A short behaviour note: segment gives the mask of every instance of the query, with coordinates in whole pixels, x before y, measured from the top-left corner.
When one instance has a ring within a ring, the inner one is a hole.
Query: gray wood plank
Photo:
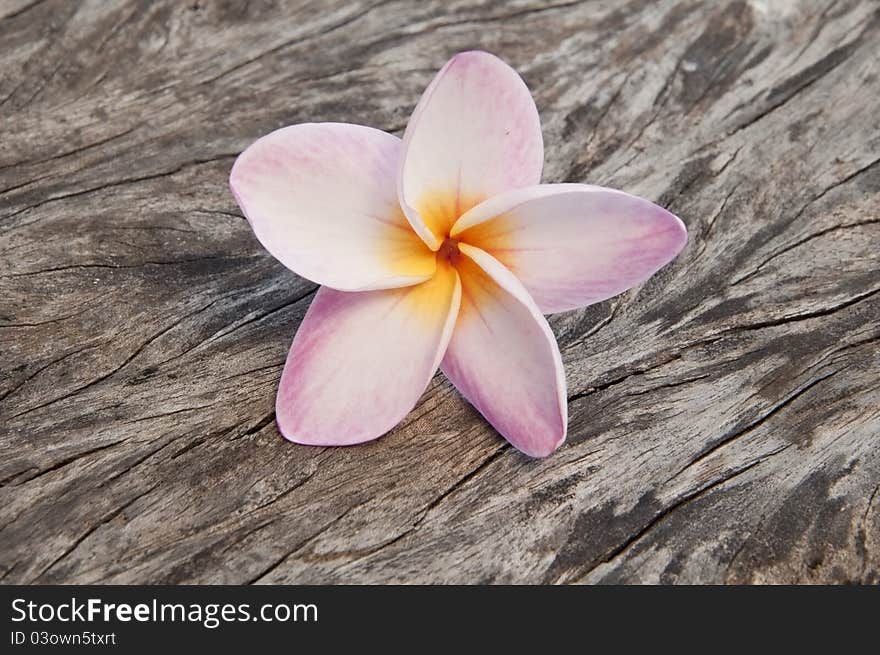
[[[6,583],[95,582],[880,582],[880,273],[880,7],[873,1],[629,2],[83,2],[16,0],[0,3],[0,576]],[[438,373],[413,414],[383,440],[355,448],[317,449],[285,443],[273,423],[274,395],[286,351],[316,287],[276,263],[256,242],[226,187],[235,155],[258,136],[289,123],[328,120],[367,124],[400,134],[423,88],[451,54],[474,46],[494,52],[522,71],[542,115],[546,146],[545,181],[585,181],[620,188],[668,206],[688,224],[691,242],[679,259],[641,287],[591,308],[552,317],[569,380],[570,440],[549,460],[531,461],[506,444]]]

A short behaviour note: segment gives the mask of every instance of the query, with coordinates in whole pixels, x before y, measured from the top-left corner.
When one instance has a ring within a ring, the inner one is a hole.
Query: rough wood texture
[[[880,273],[880,11],[876,2],[838,0],[775,2],[372,2],[87,2],[11,0],[0,3],[0,440],[0,576],[7,583],[96,582],[880,582]],[[692,240],[679,259],[642,287],[591,308],[553,317],[569,379],[570,435],[567,445],[546,461],[530,461],[502,441],[439,374],[411,416],[387,437],[361,448],[321,449],[286,444],[277,434],[272,405],[285,353],[316,287],[280,266],[257,244],[226,187],[232,159],[256,137],[287,123],[328,120],[368,124],[400,134],[425,84],[452,53],[476,47],[496,52],[523,73],[542,114],[547,154],[545,181],[588,181],[634,192],[669,207],[686,221]]]

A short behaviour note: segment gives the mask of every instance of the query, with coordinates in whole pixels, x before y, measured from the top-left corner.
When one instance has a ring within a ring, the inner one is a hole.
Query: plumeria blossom
[[[684,224],[668,211],[646,200],[619,191],[583,184],[540,184],[544,149],[538,112],[526,85],[514,70],[494,56],[480,51],[457,54],[440,71],[420,99],[402,139],[369,127],[335,123],[301,124],[280,129],[256,141],[237,158],[231,173],[230,188],[260,243],[287,268],[321,285],[295,337],[282,374],[276,404],[279,431],[292,442],[314,445],[350,445],[375,439],[393,428],[413,409],[438,367],[472,405],[517,449],[535,458],[550,455],[565,439],[567,427],[566,385],[560,352],[544,315],[578,308],[607,299],[647,279],[678,254],[687,240]]]

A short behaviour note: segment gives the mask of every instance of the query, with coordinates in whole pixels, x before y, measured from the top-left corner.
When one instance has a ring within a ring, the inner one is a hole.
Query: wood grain
[[[873,1],[627,2],[85,2],[14,0],[0,3],[0,556],[0,577],[5,583],[628,582],[880,582],[880,210],[880,6]],[[277,434],[272,405],[284,357],[316,287],[280,266],[258,245],[226,187],[233,157],[257,137],[284,124],[326,120],[362,123],[400,134],[423,88],[451,54],[472,47],[495,52],[521,71],[539,104],[546,144],[545,181],[585,181],[615,187],[655,200],[684,218],[691,236],[684,254],[645,285],[597,306],[552,317],[569,380],[570,440],[552,458],[534,462],[504,443],[439,373],[410,417],[384,439],[358,448],[322,449],[290,445]]]

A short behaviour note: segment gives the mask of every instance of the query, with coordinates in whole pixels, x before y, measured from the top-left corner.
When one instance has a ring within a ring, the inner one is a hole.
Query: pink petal
[[[548,456],[564,441],[567,427],[567,404],[564,371],[557,344],[546,320],[520,283],[495,259],[477,248],[459,244],[462,255],[457,265],[462,285],[461,309],[441,369],[460,391],[507,440],[524,453],[536,457]]]
[[[414,228],[430,247],[436,250],[457,218],[466,211],[487,198],[506,190],[539,183],[543,164],[543,146],[539,115],[527,87],[517,73],[498,58],[485,52],[465,52],[455,56],[441,69],[421,98],[408,125],[404,138],[404,155],[398,180],[400,201]]]
[[[415,405],[435,371],[444,353],[456,319],[461,295],[461,287],[457,273],[448,266],[441,266],[431,280],[408,288],[352,293],[320,288],[294,339],[281,379],[276,404],[276,418],[281,433],[292,442],[313,445],[348,445],[375,439],[398,424]]]
[[[686,227],[676,216],[649,201],[616,190],[580,184],[537,185],[516,190],[491,199],[462,216],[452,230],[453,236],[492,254],[518,277],[544,313],[553,313],[585,306],[614,296],[644,281],[673,259],[683,248],[687,240]]]
[[[323,123],[296,125],[277,130],[255,142],[237,158],[230,176],[231,189],[257,237],[267,250],[287,267],[305,278],[342,290],[357,290],[398,287],[417,283],[430,277],[435,268],[435,258],[410,227],[399,206],[395,183],[402,143],[396,137],[374,129],[356,125]]]

